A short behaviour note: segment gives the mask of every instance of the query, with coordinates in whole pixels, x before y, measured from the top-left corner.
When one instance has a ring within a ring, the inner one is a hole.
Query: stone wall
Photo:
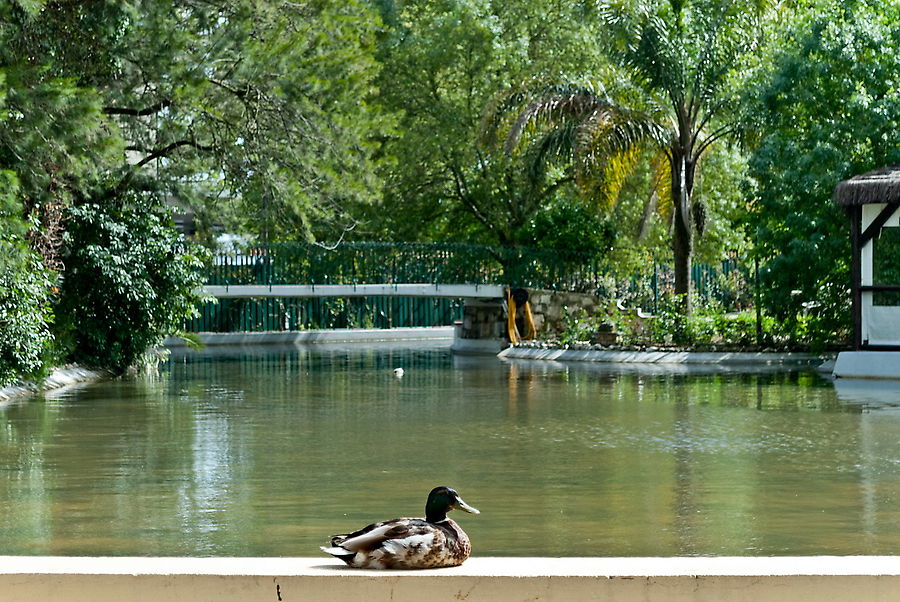
[[[529,301],[538,338],[545,338],[556,335],[562,331],[567,307],[570,314],[579,313],[583,310],[589,314],[596,313],[608,300],[594,295],[536,289],[528,289],[529,295]],[[517,316],[521,316],[521,310],[517,310]]]
[[[466,339],[476,339],[489,340],[506,338],[506,312],[505,303],[501,300],[482,300],[466,299],[464,307],[464,311],[459,338]]]
[[[566,314],[586,312],[590,314],[598,311],[607,300],[593,295],[537,289],[528,289],[530,306],[538,340],[560,335],[564,327],[564,318]],[[457,339],[470,340],[508,341],[506,299],[477,300],[469,299],[465,301],[463,321],[459,324]],[[519,306],[516,313],[518,330],[522,336],[527,332],[523,308]]]
[[[538,339],[560,335],[564,327],[564,317],[567,313],[579,313],[583,311],[589,314],[596,312],[607,300],[594,295],[536,289],[528,289],[530,306]],[[506,301],[501,299],[491,300],[471,300],[466,300],[463,319],[459,332],[459,338],[471,340],[507,340],[507,326]],[[517,323],[520,334],[524,335],[527,330],[525,325],[523,307],[517,307]]]

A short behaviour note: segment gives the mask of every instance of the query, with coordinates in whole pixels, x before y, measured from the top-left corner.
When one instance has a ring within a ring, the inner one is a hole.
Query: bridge
[[[215,254],[207,276],[206,293],[219,301],[201,306],[201,317],[186,324],[186,330],[196,332],[241,332],[347,328],[387,328],[450,325],[464,319],[465,306],[475,307],[506,298],[506,290],[513,287],[578,292],[610,298],[629,299],[629,305],[654,310],[663,287],[664,269],[654,268],[650,273],[625,279],[612,277],[602,265],[571,253],[532,249],[506,248],[461,244],[403,243],[343,243],[332,248],[316,244],[285,242]],[[700,294],[716,292],[715,282],[723,270],[694,266],[694,287]],[[739,271],[739,266],[724,266],[726,274]]]

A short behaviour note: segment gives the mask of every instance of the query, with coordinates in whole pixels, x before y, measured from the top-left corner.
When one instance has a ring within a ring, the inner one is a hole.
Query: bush
[[[67,232],[64,239],[66,270],[58,312],[60,338],[65,341],[70,354],[80,362],[121,371],[140,362],[147,350],[161,343],[165,336],[180,333],[185,320],[198,314],[196,306],[202,299],[200,291],[204,280],[202,272],[204,252],[197,246],[184,240],[158,206],[140,210],[136,205],[103,206],[87,204],[69,209]]]
[[[612,304],[595,314],[587,314],[584,310],[566,311],[563,318],[563,329],[558,338],[560,345],[589,342],[602,325],[612,325],[618,336],[618,343],[627,346],[675,346],[697,348],[714,346],[737,347],[752,347],[761,343],[766,346],[777,345],[797,347],[804,333],[798,332],[784,332],[777,327],[774,319],[768,316],[762,316],[763,341],[757,341],[757,315],[752,310],[735,313],[725,313],[717,305],[698,308],[691,316],[684,316],[680,310],[681,305],[676,297],[665,297],[660,304],[660,311],[648,318],[638,318],[634,311],[620,311]]]

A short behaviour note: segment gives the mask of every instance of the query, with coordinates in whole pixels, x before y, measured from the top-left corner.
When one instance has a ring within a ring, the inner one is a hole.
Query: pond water
[[[896,554],[900,546],[900,399],[887,384],[881,392],[867,386],[845,393],[814,373],[700,371],[455,357],[445,348],[380,347],[244,349],[225,355],[173,355],[158,376],[103,382],[53,393],[0,408],[0,554],[95,555],[316,556],[328,536],[386,518],[421,514],[427,492],[437,484],[451,485],[483,514],[455,516],[473,539],[474,555],[594,556]]]

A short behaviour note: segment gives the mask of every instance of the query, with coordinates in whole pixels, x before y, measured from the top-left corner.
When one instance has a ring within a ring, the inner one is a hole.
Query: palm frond
[[[600,158],[583,155],[577,156],[575,167],[575,183],[583,197],[590,199],[600,210],[609,211],[614,207],[627,177],[631,172],[640,154],[636,148],[632,148],[625,151]]]
[[[577,122],[566,122],[560,126],[552,129],[547,132],[528,147],[523,157],[526,176],[533,182],[537,182],[543,179],[549,165],[555,163],[562,163],[571,159],[573,150],[575,146],[575,134],[577,130]]]
[[[593,112],[604,109],[612,110],[615,105],[600,95],[591,87],[575,84],[559,84],[536,91],[509,127],[505,147],[510,155],[519,142],[527,128],[532,125],[546,125],[553,126],[569,120],[579,121]]]

